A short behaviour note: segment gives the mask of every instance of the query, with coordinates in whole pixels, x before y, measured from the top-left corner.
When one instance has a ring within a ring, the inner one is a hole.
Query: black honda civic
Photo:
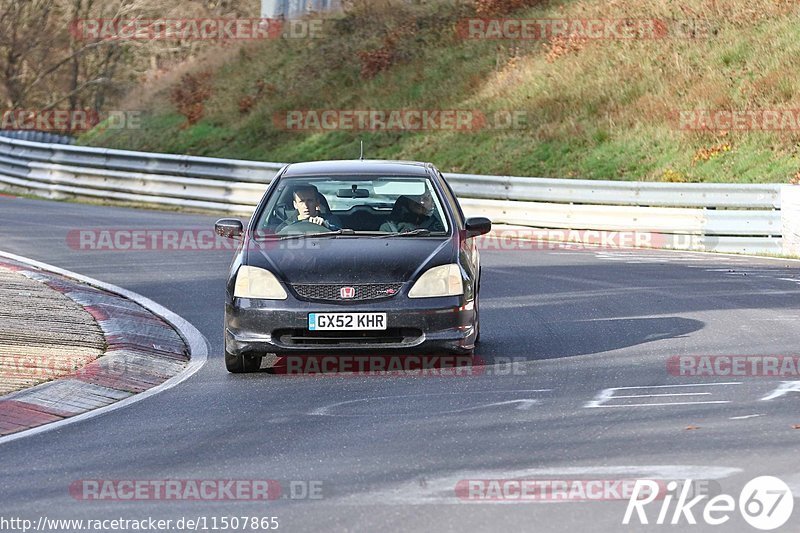
[[[439,171],[430,163],[356,160],[289,164],[280,170],[259,203],[246,230],[239,219],[221,219],[216,224],[216,233],[241,241],[230,269],[226,293],[224,342],[226,368],[233,373],[259,370],[264,354],[309,356],[322,354],[395,353],[414,354],[450,353],[471,355],[480,335],[479,310],[480,260],[475,238],[492,230],[488,218],[465,218],[454,192]]]

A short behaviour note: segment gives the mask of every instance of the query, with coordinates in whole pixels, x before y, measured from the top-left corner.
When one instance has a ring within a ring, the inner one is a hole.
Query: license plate
[[[312,331],[323,330],[383,330],[387,329],[386,313],[310,313],[308,316],[308,329]]]

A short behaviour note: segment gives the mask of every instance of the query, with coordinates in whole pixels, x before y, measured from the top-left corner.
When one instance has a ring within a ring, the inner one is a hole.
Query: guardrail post
[[[800,256],[800,185],[784,185],[781,191],[782,244],[783,254],[790,255]]]

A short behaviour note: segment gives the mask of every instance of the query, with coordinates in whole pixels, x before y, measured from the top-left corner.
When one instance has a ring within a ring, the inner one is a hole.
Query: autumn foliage
[[[205,110],[205,103],[212,95],[211,78],[213,73],[209,70],[197,73],[188,73],[182,76],[180,83],[173,88],[171,95],[171,101],[176,107],[179,113],[186,117],[187,121],[184,127],[193,125],[203,118]]]
[[[493,17],[506,15],[521,9],[534,6],[542,3],[542,0],[475,0],[475,10],[477,15],[483,17]]]

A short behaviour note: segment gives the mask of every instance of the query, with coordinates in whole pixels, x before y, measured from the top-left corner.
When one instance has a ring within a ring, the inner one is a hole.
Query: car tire
[[[476,345],[478,345],[480,341],[480,322],[479,301],[479,297],[476,296],[475,303],[475,323],[476,335],[474,343]]]
[[[227,371],[231,373],[249,373],[258,371],[261,365],[262,357],[255,355],[236,355],[229,353],[226,349],[225,354],[225,363]]]
[[[473,358],[474,356],[474,349],[459,349],[457,350],[452,350],[450,353],[457,356]]]
[[[480,317],[479,306],[480,294],[482,275],[482,268],[480,268],[479,271],[477,289],[475,297],[476,321],[476,327],[477,331],[476,338],[474,344],[477,345],[480,341]]]

